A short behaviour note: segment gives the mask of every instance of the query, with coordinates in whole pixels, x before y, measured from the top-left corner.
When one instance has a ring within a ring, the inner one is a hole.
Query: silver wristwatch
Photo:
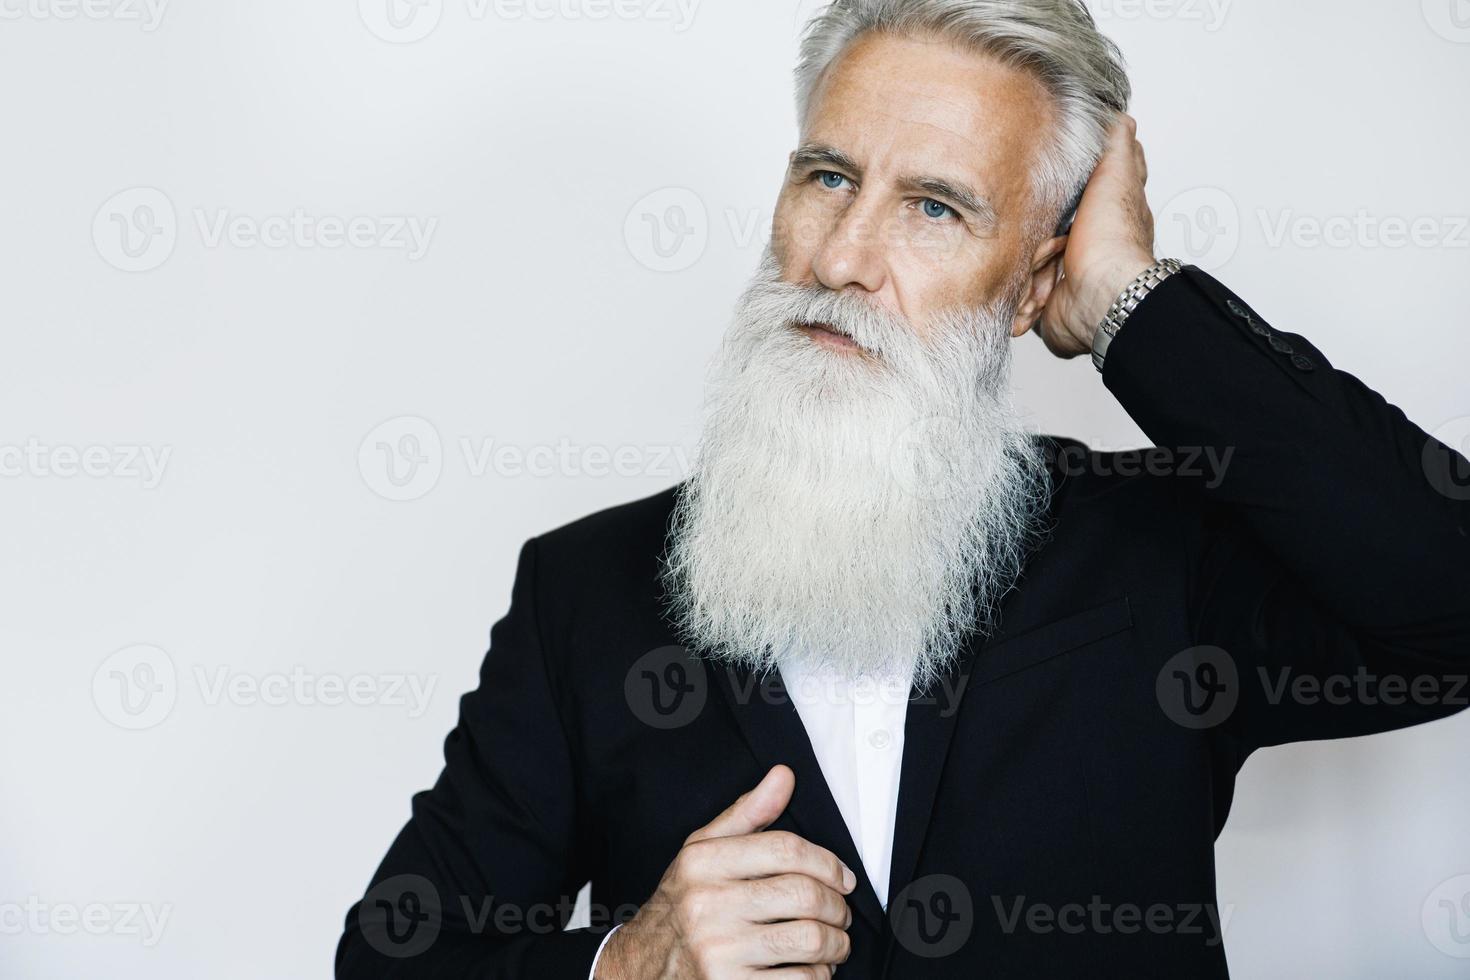
[[[1171,276],[1181,271],[1182,263],[1175,259],[1163,259],[1151,266],[1142,273],[1120,294],[1095,332],[1092,347],[1092,359],[1097,370],[1102,373],[1108,347],[1133,311],[1154,289]]]

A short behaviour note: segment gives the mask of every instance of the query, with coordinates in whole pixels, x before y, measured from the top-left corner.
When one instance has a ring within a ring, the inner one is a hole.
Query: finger
[[[794,787],[794,774],[789,767],[779,765],[772,768],[756,787],[736,799],[734,803],[709,823],[697,830],[686,839],[686,844],[713,838],[732,837],[753,834],[763,830],[778,818],[789,803]]]
[[[835,964],[815,964],[811,965],[779,967],[761,970],[758,975],[764,980],[827,980],[835,974]]]
[[[812,919],[845,930],[852,922],[851,910],[841,893],[809,876],[797,874],[784,874],[741,882],[737,887],[735,898],[746,921],[765,924],[788,920]]]
[[[811,920],[799,920],[757,927],[749,936],[746,951],[748,966],[766,966],[812,964],[839,964],[845,961],[850,953],[850,938],[845,931]]]
[[[781,831],[770,831],[743,837],[714,839],[698,842],[687,849],[687,859],[692,862],[696,874],[707,880],[722,878],[726,880],[755,879],[787,874],[806,875],[842,894],[849,894],[856,886],[856,876],[835,854],[792,833]]]
[[[1034,331],[1043,341],[1050,350],[1054,350],[1052,338],[1055,327],[1055,316],[1062,301],[1060,293],[1065,276],[1064,261],[1057,266],[1056,281],[1046,303],[1040,311],[1034,325]]]

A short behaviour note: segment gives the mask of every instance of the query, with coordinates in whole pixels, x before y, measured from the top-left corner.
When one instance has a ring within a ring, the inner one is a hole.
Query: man
[[[1143,162],[1117,52],[1072,1],[850,0],[833,5],[809,27],[798,72],[800,135],[776,209],[771,247],[741,301],[710,381],[710,411],[695,472],[685,484],[536,537],[522,547],[509,613],[494,626],[478,689],[465,696],[435,788],[415,797],[412,816],[348,920],[336,962],[339,977],[849,978],[1226,975],[1212,859],[1239,767],[1257,747],[1390,730],[1449,715],[1461,706],[1470,640],[1470,509],[1451,481],[1470,467],[1299,335],[1281,332],[1205,272],[1154,258]],[[1009,402],[1009,342],[1035,329],[1061,358],[1092,353],[1104,383],[1160,449],[1138,459],[1024,432]],[[590,880],[593,927],[563,932],[574,895]],[[1305,697],[1302,680],[1341,697]]]

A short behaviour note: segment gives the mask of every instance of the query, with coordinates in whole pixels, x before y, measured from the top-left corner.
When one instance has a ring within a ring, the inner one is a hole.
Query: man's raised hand
[[[1096,330],[1121,292],[1155,261],[1153,255],[1154,223],[1146,198],[1147,164],[1142,146],[1137,139],[1137,123],[1126,113],[1115,122],[1103,154],[1086,187],[1066,243],[1061,263],[1063,274],[1046,303],[1038,329],[1051,352],[1065,358],[1090,352]]]

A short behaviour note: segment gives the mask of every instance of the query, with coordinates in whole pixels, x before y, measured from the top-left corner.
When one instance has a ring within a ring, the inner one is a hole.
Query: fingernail
[[[843,879],[846,890],[850,891],[855,888],[857,881],[856,877],[852,870],[843,863]]]

